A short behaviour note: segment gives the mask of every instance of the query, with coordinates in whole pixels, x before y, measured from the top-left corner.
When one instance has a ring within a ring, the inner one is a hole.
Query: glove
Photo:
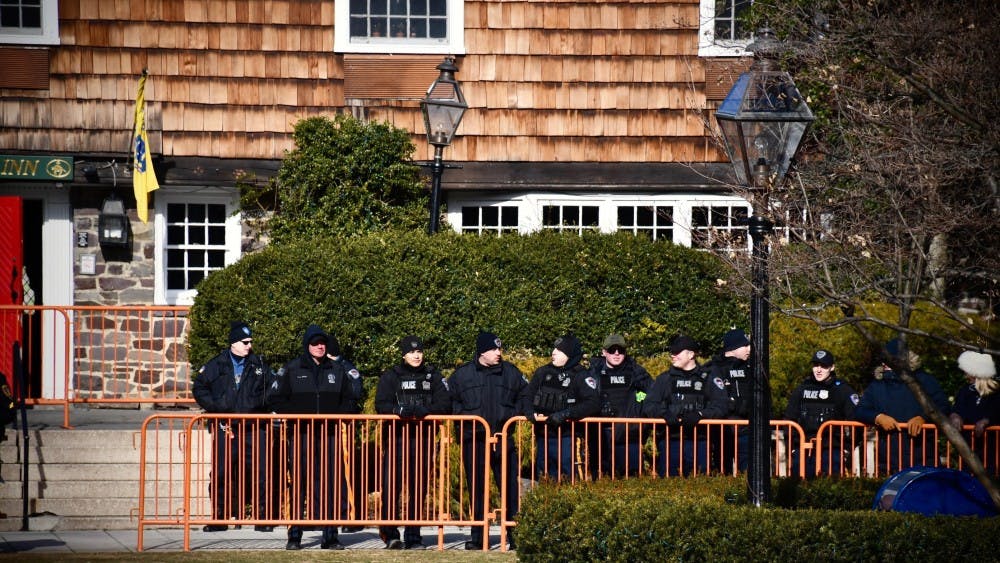
[[[896,430],[898,424],[896,420],[892,417],[888,415],[883,413],[876,416],[875,421],[875,425],[887,432]]]
[[[415,405],[411,407],[412,411],[411,417],[417,419],[421,419],[425,417],[429,414],[428,408],[422,405]]]
[[[566,410],[562,410],[548,415],[547,424],[551,426],[559,426],[563,424],[568,417],[570,411]]]
[[[414,418],[414,410],[412,406],[408,405],[400,405],[397,410],[397,415],[401,418]]]
[[[919,435],[922,431],[922,427],[925,423],[924,418],[918,415],[909,420],[907,423],[908,430],[910,435],[914,437]]]
[[[609,402],[605,402],[602,406],[601,413],[600,413],[602,417],[617,417],[617,411],[613,405]]]
[[[989,419],[983,418],[976,422],[974,429],[974,432],[977,437],[981,437],[984,434],[986,427],[990,425]]]
[[[952,413],[949,417],[950,422],[956,429],[961,430],[964,423],[962,417],[956,413]]]
[[[694,411],[690,411],[682,414],[680,418],[681,425],[687,428],[692,428],[698,424],[702,417],[701,413]]]

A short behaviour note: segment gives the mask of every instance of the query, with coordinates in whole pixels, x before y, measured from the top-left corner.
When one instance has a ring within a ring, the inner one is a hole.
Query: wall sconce
[[[124,207],[124,201],[113,195],[104,200],[98,219],[98,236],[99,244],[109,246],[129,246],[129,220]]]

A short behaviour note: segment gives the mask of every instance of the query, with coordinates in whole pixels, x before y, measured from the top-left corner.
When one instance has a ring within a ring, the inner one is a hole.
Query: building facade
[[[278,168],[296,122],[307,117],[348,112],[362,119],[386,121],[412,132],[419,159],[430,160],[419,103],[444,56],[454,56],[469,109],[444,159],[460,168],[445,170],[443,181],[448,226],[462,232],[528,232],[539,229],[626,231],[694,246],[714,245],[715,232],[744,230],[749,204],[727,191],[728,160],[711,139],[711,112],[749,61],[741,57],[748,39],[735,17],[750,1],[681,0],[615,1],[577,0],[12,0],[0,6],[0,197],[20,221],[4,221],[0,257],[28,279],[39,305],[190,305],[199,280],[253,249],[239,212],[236,180],[267,181]],[[149,146],[160,188],[150,195],[148,223],[138,220],[132,188],[131,143],[138,77],[148,70],[145,92]],[[102,242],[99,219],[108,200],[122,201],[129,220],[125,244]]]

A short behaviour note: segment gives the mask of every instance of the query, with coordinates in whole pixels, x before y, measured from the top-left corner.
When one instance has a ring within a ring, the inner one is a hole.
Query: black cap
[[[743,330],[739,329],[732,329],[725,334],[722,341],[723,345],[723,352],[729,352],[751,344],[749,339]]]
[[[826,350],[820,349],[814,353],[811,360],[813,365],[819,365],[823,367],[829,367],[833,366],[835,362],[835,358],[833,354]]]
[[[397,343],[401,354],[404,355],[412,351],[419,350],[423,351],[423,344],[420,338],[414,335],[409,335],[404,337]]]
[[[231,328],[229,333],[228,342],[230,344],[252,337],[251,329],[244,321],[233,321],[231,324]]]
[[[476,353],[477,357],[490,350],[502,348],[502,343],[498,336],[492,333],[486,332],[480,332],[476,339]]]
[[[699,351],[699,347],[696,341],[687,335],[679,335],[670,343],[669,348],[670,353],[675,354],[679,353],[685,350],[690,350],[697,353]]]

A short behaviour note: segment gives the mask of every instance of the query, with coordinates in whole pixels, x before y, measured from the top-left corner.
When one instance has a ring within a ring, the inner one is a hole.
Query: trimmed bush
[[[589,352],[597,352],[606,334],[619,331],[630,338],[634,355],[645,356],[662,352],[675,334],[684,331],[712,349],[730,325],[745,325],[745,318],[733,297],[716,282],[724,266],[712,255],[663,242],[655,242],[628,234],[571,234],[546,231],[527,236],[481,237],[443,233],[433,236],[417,232],[374,233],[345,239],[321,238],[271,246],[209,276],[198,286],[199,294],[191,311],[190,359],[197,366],[225,347],[229,320],[246,319],[255,331],[256,348],[276,365],[301,352],[300,334],[309,323],[317,323],[337,336],[344,351],[366,374],[374,375],[398,360],[397,339],[412,332],[425,338],[429,360],[447,370],[472,357],[478,329],[492,330],[504,340],[510,356],[531,364],[549,354],[554,338],[568,331],[576,332]]]
[[[1000,529],[1000,519],[929,517],[911,514],[874,512],[866,507],[836,511],[812,508],[799,504],[797,509],[777,508],[756,508],[741,502],[727,504],[724,499],[739,487],[745,488],[745,480],[715,477],[690,479],[638,479],[567,485],[540,484],[524,497],[516,531],[519,559],[530,562],[651,561],[861,561],[882,562],[986,560]],[[797,484],[809,488],[827,487],[816,482]],[[866,500],[869,506],[877,487]]]

